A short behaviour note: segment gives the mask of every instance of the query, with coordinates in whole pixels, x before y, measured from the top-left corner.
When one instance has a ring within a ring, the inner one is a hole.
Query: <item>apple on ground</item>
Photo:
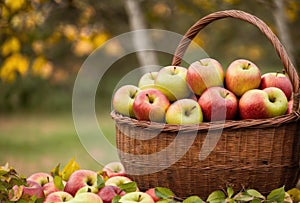
[[[156,86],[154,85],[158,74],[158,72],[148,72],[150,73],[145,73],[140,79],[138,83],[138,87],[141,89],[155,88],[154,87]]]
[[[170,103],[167,97],[160,91],[156,89],[148,89],[140,91],[136,97],[133,103],[133,111],[135,115],[138,120],[148,120],[158,122],[163,122],[165,119],[165,114],[170,104]]]
[[[105,183],[106,186],[111,185],[119,187],[120,186],[123,184],[128,183],[133,181],[129,178],[125,176],[115,176],[113,177],[112,177],[106,180]]]
[[[270,73],[266,73],[261,76],[261,83],[260,88],[263,89],[269,87],[276,87],[282,90],[285,94],[288,100],[290,100],[293,92],[293,87],[291,82],[289,78],[284,73],[272,72]]]
[[[26,182],[26,186],[24,185],[19,185],[21,186],[15,185],[14,185],[11,191],[10,190],[9,197],[10,201],[16,201],[20,199],[21,198],[29,199],[34,196],[39,199],[45,197],[44,194],[44,192],[42,188],[38,183],[33,181],[27,180]]]
[[[198,101],[199,104],[202,110],[204,118],[204,120],[209,121],[230,120],[236,118],[238,109],[238,100],[237,98],[233,93],[226,89],[222,87],[210,87],[201,95]]]
[[[72,195],[66,192],[62,191],[56,191],[58,192],[54,192],[48,195],[45,199],[43,203],[54,203],[67,202],[74,198],[73,197]]]
[[[108,177],[119,176],[125,176],[126,174],[125,169],[122,163],[120,162],[111,162],[107,164],[103,167],[102,171],[105,172]]]
[[[148,189],[145,193],[146,193],[151,196],[154,201],[156,202],[160,200],[160,198],[156,196],[155,189],[156,188],[152,188]]]
[[[98,174],[95,172],[91,170],[79,169],[81,170],[77,170],[71,174],[71,175],[65,186],[64,191],[70,193],[73,197],[77,192],[78,190],[87,186],[91,187],[92,188],[97,192],[98,188],[97,181]]]
[[[168,100],[172,102],[180,99],[189,97],[189,96],[192,92],[188,85],[186,81],[187,69],[183,67],[177,66],[166,66],[159,70],[158,74],[155,80],[155,88],[160,90],[163,94],[167,96]]]
[[[121,197],[119,201],[121,203],[136,203],[134,202],[139,203],[137,202],[144,203],[154,203],[154,201],[150,195],[144,192],[130,192],[132,193],[128,193]]]
[[[186,79],[187,82],[193,91],[196,95],[200,95],[208,88],[214,86],[223,86],[224,80],[224,71],[222,65],[216,60],[212,58],[205,58],[198,61],[192,63],[189,67],[187,72]]]
[[[166,116],[166,122],[169,124],[198,124],[202,122],[203,120],[203,116],[202,111],[198,102],[192,99],[181,99],[171,104],[167,111]]]
[[[103,202],[104,203],[111,203],[113,198],[118,195],[121,196],[125,195],[126,193],[118,187],[113,185],[107,185],[100,189],[100,190],[97,194],[100,196]]]
[[[123,115],[131,117],[134,117],[133,108],[132,110],[134,100],[139,91],[139,88],[133,85],[125,85],[121,87],[114,93],[114,95],[112,100],[112,104],[115,111]]]
[[[82,192],[84,193],[79,193],[74,196],[75,197],[67,202],[71,203],[103,203],[102,199],[97,194],[90,192]]]
[[[52,178],[51,174],[43,172],[39,172],[32,174],[27,178],[25,179],[27,180],[36,182],[41,186],[43,186],[48,183],[53,181],[53,176]]]
[[[259,68],[252,62],[248,60],[244,59],[238,59],[234,61],[228,66],[225,76],[225,80],[226,88],[227,89],[234,93],[238,97],[242,96],[245,92],[252,89],[256,89],[260,87],[261,79],[261,73]]]
[[[269,87],[262,90],[256,89],[250,90],[243,94],[243,95],[240,99],[239,103],[239,107],[240,117],[243,119],[260,119],[269,118],[285,114],[288,108],[288,101],[284,93],[281,89],[274,87]]]

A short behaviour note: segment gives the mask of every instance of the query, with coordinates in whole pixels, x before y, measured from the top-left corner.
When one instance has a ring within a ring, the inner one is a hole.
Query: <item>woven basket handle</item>
[[[258,27],[260,31],[264,34],[274,47],[293,85],[294,93],[298,93],[299,89],[299,78],[297,72],[288,55],[285,49],[276,36],[266,24],[260,19],[248,13],[242,11],[236,10],[228,10],[224,11],[221,11],[210,14],[204,17],[199,20],[186,32],[184,36],[181,40],[175,52],[172,63],[175,66],[180,65],[184,54],[189,45],[196,35],[205,27],[212,22],[219,19],[228,18],[226,17],[236,18],[250,23]]]

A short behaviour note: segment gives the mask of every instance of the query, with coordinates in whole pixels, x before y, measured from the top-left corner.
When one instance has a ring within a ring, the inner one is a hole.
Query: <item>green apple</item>
[[[154,84],[158,74],[158,72],[148,72],[150,73],[145,73],[140,79],[138,83],[138,87],[141,89],[153,88],[155,86]]]
[[[191,91],[186,81],[187,69],[183,67],[177,66],[167,66],[160,69],[160,70],[155,81],[155,88],[159,89],[163,94],[167,96],[167,97],[171,102],[177,100],[189,97],[191,93]]]
[[[103,203],[102,199],[97,194],[89,192],[84,192],[82,193],[76,194],[74,198],[68,201],[68,203]]]
[[[193,91],[195,95],[200,95],[208,88],[214,86],[223,86],[224,80],[224,71],[222,66],[217,60],[210,58],[205,58],[191,64],[188,69],[186,79],[187,82]]]
[[[111,162],[107,164],[103,167],[102,171],[106,173],[106,174],[109,178],[115,176],[125,176],[126,174],[125,169],[122,163],[120,162]]]
[[[132,110],[134,100],[139,91],[139,88],[133,85],[125,85],[121,87],[114,93],[112,103],[114,110],[123,115],[131,117],[134,117],[133,108]]]
[[[171,104],[167,111],[166,116],[166,122],[169,124],[198,124],[202,122],[203,120],[203,116],[202,111],[198,102],[192,99],[181,99]]]
[[[261,73],[259,68],[252,62],[248,60],[244,59],[239,59],[234,61],[228,66],[225,77],[226,89],[227,89],[232,92],[238,97],[242,96],[245,92],[252,89],[256,89],[260,87],[261,79]]]
[[[130,192],[132,193],[128,193],[121,197],[119,201],[121,203],[154,203],[154,201],[151,196],[144,192]]]
[[[105,184],[106,186],[111,185],[119,187],[119,186],[124,184],[127,183],[131,182],[133,181],[129,178],[125,176],[114,176],[106,180]]]
[[[250,90],[243,94],[243,95],[240,99],[239,103],[239,107],[240,117],[243,119],[260,119],[269,118],[277,116],[284,115],[288,108],[288,101],[284,93],[281,89],[274,87],[270,87],[262,90],[256,89]]]

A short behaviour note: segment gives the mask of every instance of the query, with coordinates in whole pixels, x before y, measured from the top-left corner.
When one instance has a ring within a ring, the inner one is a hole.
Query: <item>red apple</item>
[[[102,199],[101,198],[101,197],[94,193],[88,192],[82,192],[84,193],[79,193],[74,196],[75,197],[68,202],[70,203],[103,203]]]
[[[52,182],[47,183],[43,185],[43,188],[42,186],[45,196],[47,196],[51,193],[55,192],[60,191],[55,185],[55,184],[52,180]]]
[[[112,177],[107,180],[106,180],[105,184],[106,186],[111,185],[119,187],[120,185],[131,182],[133,181],[129,178],[124,176],[115,176],[113,177]]]
[[[210,58],[205,58],[195,62],[190,65],[187,72],[186,79],[186,80],[190,87],[196,95],[200,95],[208,88],[214,86],[223,86],[224,80],[224,71],[222,66],[217,60]]]
[[[37,182],[40,186],[46,185],[45,184],[53,181],[53,177],[50,174],[42,172],[38,172],[36,173],[35,173],[29,176],[26,180]]]
[[[289,114],[293,112],[293,100],[289,100],[291,101],[288,101],[288,108],[286,112],[286,114]]]
[[[227,89],[234,93],[238,97],[242,96],[245,92],[251,89],[255,89],[260,87],[261,77],[260,69],[252,62],[248,60],[243,59],[239,59],[234,61],[228,66],[225,77],[226,89]]]
[[[160,198],[156,196],[155,189],[156,188],[152,188],[148,189],[145,193],[146,193],[151,196],[154,201],[156,202],[160,200]]]
[[[43,203],[54,203],[69,202],[72,198],[73,200],[73,196],[66,192],[62,191],[56,191],[58,192],[54,192],[48,195],[45,199]]]
[[[222,87],[210,87],[201,95],[198,101],[199,104],[203,112],[204,118],[207,121],[229,120],[235,119],[237,114],[238,108],[238,101],[236,97],[233,93],[226,89]]]
[[[109,163],[104,166],[102,171],[105,172],[108,177],[119,176],[125,176],[126,174],[125,169],[121,162],[112,162],[110,163]]]
[[[64,191],[70,193],[73,197],[77,192],[78,190],[86,186],[92,187],[93,188],[98,189],[97,182],[97,178],[98,174],[95,172],[94,171],[81,169],[74,172],[71,175],[65,186]]]
[[[292,96],[293,88],[292,84],[289,78],[285,74],[276,72],[271,72],[273,73],[266,73],[262,75],[261,79],[261,83],[260,88],[263,89],[269,87],[276,87],[282,90],[285,94],[288,100],[290,100],[291,96]]]
[[[9,195],[11,201],[16,201],[20,199],[21,198],[29,199],[34,196],[39,199],[45,197],[44,194],[44,192],[41,186],[37,183],[33,181],[27,180],[26,182],[26,186],[22,185],[20,185],[22,186],[14,185]]]
[[[243,94],[243,95],[240,99],[239,103],[239,107],[240,117],[243,119],[260,119],[269,118],[285,114],[288,108],[288,101],[284,93],[281,89],[274,87],[270,87],[262,90],[256,89],[250,90]]]
[[[133,111],[135,115],[138,120],[147,120],[159,122],[163,122],[165,119],[165,114],[170,104],[170,103],[167,97],[160,91],[156,89],[147,89],[140,92],[139,92],[134,101],[133,106]]]
[[[103,201],[103,203],[111,203],[112,199],[116,196],[118,195],[121,196],[125,195],[126,193],[119,188],[119,187],[112,185],[107,185],[100,189],[100,190],[97,194],[100,196]]]

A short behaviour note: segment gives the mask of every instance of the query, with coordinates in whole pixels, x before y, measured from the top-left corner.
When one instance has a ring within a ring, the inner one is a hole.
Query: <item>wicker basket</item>
[[[298,121],[300,117],[299,102],[299,77],[285,50],[277,38],[266,24],[256,17],[242,11],[228,10],[213,13],[204,17],[194,24],[186,33],[176,50],[172,65],[180,65],[183,56],[191,40],[207,25],[216,20],[228,17],[239,19],[250,23],[258,27],[261,31],[273,45],[282,63],[292,82],[294,90],[294,100],[293,113],[269,119],[256,119],[229,121],[222,123],[202,123],[198,125],[174,125],[135,120],[121,115],[113,111],[112,116],[116,124],[116,138],[120,159],[132,179],[137,182],[141,190],[157,186],[163,186],[172,189],[178,197],[184,197],[198,195],[204,198],[213,191],[231,186],[237,191],[243,188],[254,188],[265,194],[276,188],[283,186],[287,189],[294,187],[299,177],[299,164],[300,126]]]

